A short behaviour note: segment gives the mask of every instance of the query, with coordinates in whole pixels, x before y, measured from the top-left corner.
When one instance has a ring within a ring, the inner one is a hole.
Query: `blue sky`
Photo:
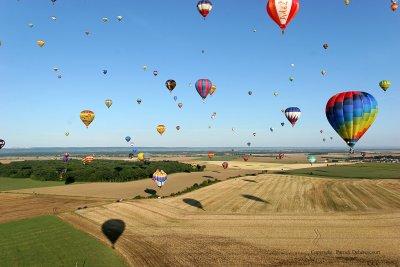
[[[280,29],[269,17],[265,9],[267,1],[245,1],[240,5],[227,0],[213,1],[213,9],[205,21],[196,9],[197,1],[119,0],[58,0],[54,6],[50,0],[0,0],[0,89],[2,101],[1,106],[0,138],[6,140],[8,147],[68,146],[127,146],[124,137],[130,135],[137,146],[246,146],[247,141],[258,147],[342,147],[347,149],[345,144],[328,123],[325,114],[325,105],[329,98],[339,92],[357,90],[368,92],[375,97],[379,105],[379,112],[375,122],[356,147],[400,146],[397,104],[400,98],[398,68],[399,57],[397,48],[400,38],[398,33],[399,13],[390,10],[390,1],[352,1],[347,7],[342,0],[300,0],[300,9],[282,37]],[[206,77],[218,86],[216,92],[203,103],[194,86],[195,80]],[[297,105],[302,111],[302,116],[293,129],[280,109]],[[79,118],[80,112],[86,109],[93,110],[97,116],[87,130]],[[385,94],[377,84],[383,79],[391,80],[392,86]],[[171,94],[164,85],[167,79],[174,79],[178,84]],[[162,137],[154,129],[159,124],[167,125],[167,129]],[[114,101],[108,110],[103,101],[108,98]],[[35,43],[41,38],[47,43],[41,48]],[[139,96],[143,101],[140,106],[135,102]],[[209,117],[214,112],[218,113],[214,121]],[[326,51],[321,47],[324,43],[330,44]],[[152,70],[158,70],[158,77],[153,77]],[[177,102],[183,102],[183,109],[178,109]],[[325,76],[320,75],[323,68],[328,72]],[[104,16],[110,18],[106,24],[102,20]],[[295,81],[289,82],[289,76],[295,76]],[[118,15],[124,16],[121,22],[116,19]],[[274,91],[280,92],[278,98],[273,95]],[[175,129],[176,125],[182,126],[180,132]],[[102,73],[103,68],[108,70],[107,76]],[[270,126],[276,128],[272,134],[269,130]],[[58,20],[52,21],[51,16],[56,16]],[[55,66],[59,68],[58,72],[52,71]],[[63,136],[66,131],[71,134],[67,137]],[[142,71],[145,64],[149,70]],[[246,94],[251,89],[253,96]]]

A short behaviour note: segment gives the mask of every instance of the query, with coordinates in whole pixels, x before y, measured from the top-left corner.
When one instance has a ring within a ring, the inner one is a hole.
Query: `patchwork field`
[[[396,180],[343,180],[312,178],[284,175],[270,175],[266,174],[233,179],[174,198],[136,201],[117,203],[59,215],[66,221],[106,242],[110,243],[100,230],[100,226],[109,219],[120,219],[125,223],[126,229],[116,244],[116,249],[123,254],[132,266],[269,266],[297,266],[301,265],[330,266],[395,266],[400,263],[400,182]]]

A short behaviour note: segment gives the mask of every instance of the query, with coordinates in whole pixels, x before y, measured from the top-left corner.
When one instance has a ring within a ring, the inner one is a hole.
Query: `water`
[[[188,155],[206,153],[211,151],[215,153],[229,153],[233,152],[238,153],[277,153],[281,152],[286,153],[345,153],[349,150],[345,147],[325,148],[315,147],[317,148],[289,147],[278,148],[274,147],[138,147],[136,152],[147,152],[155,154],[173,154]],[[109,156],[126,156],[132,152],[132,148],[128,147],[39,147],[35,148],[4,148],[0,150],[0,157],[16,157],[39,156],[59,156],[67,152],[75,156],[82,156],[90,154]],[[366,150],[373,153],[400,153],[400,148],[365,148],[356,149],[356,152]]]

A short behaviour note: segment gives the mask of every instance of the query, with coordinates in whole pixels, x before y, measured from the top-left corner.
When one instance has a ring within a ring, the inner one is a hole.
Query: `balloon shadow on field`
[[[184,198],[186,199],[181,200],[187,204],[200,209],[204,210],[204,209],[200,201],[194,199],[188,198]]]
[[[108,239],[111,242],[113,250],[115,248],[115,244],[124,231],[125,229],[125,222],[119,219],[110,219],[102,224],[102,231],[103,233]]]
[[[245,198],[259,202],[266,203],[266,204],[270,204],[269,202],[265,200],[255,196],[246,194],[242,194],[242,196]]]
[[[257,181],[249,179],[241,179],[244,181],[255,183],[257,183]]]
[[[146,193],[151,195],[155,195],[157,192],[157,191],[153,189],[149,189],[147,188],[143,191]]]

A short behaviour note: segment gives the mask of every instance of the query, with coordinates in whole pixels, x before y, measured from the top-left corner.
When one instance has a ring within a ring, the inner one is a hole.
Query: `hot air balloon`
[[[320,130],[321,135],[323,132],[323,130]]]
[[[65,136],[69,136],[69,132],[65,132]]]
[[[173,97],[174,101],[175,101],[179,98],[176,96]]]
[[[57,18],[56,16],[52,16],[51,18],[54,22],[55,20],[56,22]]]
[[[176,126],[176,129],[179,131],[181,127],[180,126]]]
[[[209,152],[208,155],[209,159],[212,160],[214,156],[214,153],[213,152]]]
[[[94,160],[94,156],[93,155],[89,155],[85,157],[81,160],[84,165],[89,164]]]
[[[60,69],[57,67],[53,67],[54,72],[55,71],[58,71]]]
[[[274,93],[275,98],[276,97],[280,94],[276,91]]]
[[[34,25],[32,23],[29,23],[28,25],[31,29]]]
[[[39,40],[38,42],[37,40],[37,43],[39,47],[43,47],[45,43],[43,40]]]
[[[254,138],[256,135],[255,131],[253,134]]]
[[[143,70],[146,71],[147,71],[147,66],[143,66]]]
[[[243,160],[246,162],[249,160],[249,156],[243,156]]]
[[[166,128],[164,125],[158,125],[156,128],[157,132],[161,135],[165,132]]]
[[[365,157],[366,156],[366,152],[365,151],[361,151],[360,153],[362,157]]]
[[[292,63],[291,66],[292,67],[294,67],[296,65]]]
[[[392,11],[396,11],[398,8],[398,4],[394,3],[391,5],[391,7]]]
[[[326,74],[326,70],[322,70],[321,73],[323,76]]]
[[[327,139],[323,138],[323,142],[327,141],[325,140]]]
[[[294,79],[294,76],[290,76],[289,79],[291,82],[294,81],[295,77]]]
[[[122,16],[117,16],[118,21],[120,21],[124,18]]]
[[[200,14],[203,16],[203,17],[205,21],[206,16],[208,15],[212,8],[212,3],[210,1],[206,0],[200,0],[197,4],[197,8]]]
[[[284,153],[279,153],[278,157],[280,158],[278,159],[283,159],[285,155]]]
[[[288,120],[289,120],[293,127],[294,127],[297,121],[300,117],[301,113],[300,109],[296,107],[290,107],[285,110],[285,115]]]
[[[213,112],[211,116],[211,119],[215,119],[216,117],[216,112]]]
[[[125,138],[126,142],[128,142],[132,139],[131,138],[130,136],[126,136]]]
[[[333,137],[330,137],[331,140],[333,140]]]
[[[247,142],[247,146],[251,147],[249,146],[251,146],[251,142]]]
[[[233,126],[231,130],[234,132],[236,130]]]
[[[350,91],[348,92],[344,92],[337,94],[330,98],[326,105],[326,115],[329,122],[333,128],[352,150],[352,149],[357,142],[363,136],[374,121],[378,112],[378,106],[377,102],[373,96],[367,93],[358,91]]]
[[[273,126],[272,128],[271,126],[270,131],[273,132],[274,130]]]
[[[278,25],[281,29],[283,34],[287,26],[290,22],[296,15],[299,9],[299,4],[298,0],[289,0],[283,1],[269,0],[267,4],[266,9],[269,15],[274,22],[278,24]]]
[[[54,5],[56,1],[57,0],[51,0],[52,4]]]
[[[93,112],[89,110],[85,110],[80,113],[80,118],[82,121],[86,126],[88,129],[88,127],[91,123],[94,120],[95,116],[94,112]]]
[[[324,45],[323,43],[323,48],[326,49],[329,47],[327,43],[325,43]]]
[[[167,80],[165,84],[167,88],[170,92],[171,93],[174,89],[176,86],[176,82],[173,80]]]
[[[56,77],[59,79],[63,78],[62,77],[62,75],[60,74]]]
[[[105,100],[105,104],[109,109],[112,104],[113,103],[111,99],[107,99]]]
[[[134,142],[131,142],[130,145],[130,147],[133,147],[134,146]]]
[[[1,139],[0,140],[0,149],[4,147],[5,145],[5,140]]]
[[[195,87],[198,93],[201,97],[204,102],[206,98],[210,91],[212,87],[212,83],[210,80],[206,79],[200,79],[196,82]]]
[[[139,161],[144,161],[144,154],[145,153],[141,152],[139,153],[138,153],[137,157]]]
[[[386,92],[389,87],[391,86],[391,82],[387,80],[382,80],[379,84],[380,87]]]
[[[284,122],[281,122],[281,126],[284,126]]]
[[[222,165],[223,168],[226,169],[228,168],[228,163],[227,162],[223,162]]]
[[[285,113],[285,109],[281,109],[281,112],[284,113]]]
[[[85,34],[88,35],[90,34],[90,31],[85,31]]]
[[[108,71],[106,70],[101,71],[104,73],[102,74],[107,74]]]
[[[104,22],[108,22],[108,18],[107,17],[103,17],[102,20]]]
[[[70,154],[68,153],[64,153],[63,160],[63,162],[67,163],[69,160],[69,158]]]
[[[182,108],[183,104],[182,103],[178,103],[178,107],[181,108]]]
[[[158,71],[154,70],[156,71],[153,71],[153,75],[156,76],[158,75]]]
[[[317,158],[316,160],[316,156],[311,155],[307,157],[308,162],[312,165],[312,164],[316,162]]]
[[[161,171],[157,169],[153,174],[152,180],[156,182],[157,186],[160,188],[164,185],[166,180],[167,180],[167,175],[162,169]]]
[[[133,147],[132,150],[133,153],[136,153],[137,152],[137,148]]]
[[[345,0],[345,4],[348,5],[349,5],[350,1],[351,0]]]
[[[137,103],[140,104],[141,104],[142,100],[141,98],[137,98]]]
[[[216,88],[216,85],[214,84],[213,83],[209,93],[211,95],[215,92]]]

